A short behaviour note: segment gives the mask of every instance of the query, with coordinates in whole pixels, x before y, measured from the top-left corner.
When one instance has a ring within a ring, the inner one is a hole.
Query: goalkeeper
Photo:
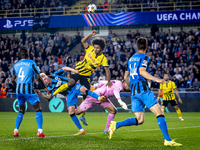
[[[100,81],[98,87],[94,92],[98,94],[100,96],[104,96],[106,101],[102,102],[88,95],[86,99],[81,104],[77,109],[75,112],[76,115],[78,115],[85,111],[86,111],[91,108],[95,106],[96,105],[98,105],[102,107],[108,111],[109,113],[108,115],[106,127],[104,131],[104,134],[107,134],[109,127],[110,122],[113,121],[115,116],[117,112],[117,110],[110,100],[107,98],[115,96],[117,99],[119,103],[123,108],[123,109],[127,110],[128,109],[126,104],[122,101],[120,97],[120,93],[123,89],[126,90],[131,90],[125,82],[122,83],[121,81],[117,80],[111,80],[112,85],[111,88],[108,88],[107,83],[107,81]]]

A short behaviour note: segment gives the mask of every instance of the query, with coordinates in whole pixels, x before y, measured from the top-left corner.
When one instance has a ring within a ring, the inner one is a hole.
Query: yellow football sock
[[[85,116],[86,115],[86,111],[84,112],[82,112],[82,116]],[[84,100],[86,99],[82,99],[82,103]]]
[[[180,119],[182,117],[181,112],[181,110],[179,109],[177,110],[176,111]]]
[[[160,109],[163,111],[164,113],[164,109]]]
[[[67,83],[66,83],[62,85],[52,94],[55,95],[59,93],[64,91],[69,88]]]

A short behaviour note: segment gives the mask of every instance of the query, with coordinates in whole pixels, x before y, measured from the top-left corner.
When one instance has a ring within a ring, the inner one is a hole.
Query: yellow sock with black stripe
[[[179,108],[177,111],[176,109],[177,115],[178,113],[179,118],[182,118],[181,111]]]
[[[68,89],[69,88],[67,83],[66,83],[62,85],[52,94],[55,95]]]
[[[86,115],[86,111],[84,112],[82,112],[82,116],[85,116]],[[82,99],[82,103],[84,100],[86,99]]]

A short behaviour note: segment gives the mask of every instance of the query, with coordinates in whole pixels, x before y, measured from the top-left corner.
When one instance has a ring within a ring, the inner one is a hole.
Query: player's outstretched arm
[[[65,71],[69,71],[73,72],[77,74],[79,74],[79,71],[75,69],[68,67],[63,67],[62,69]]]
[[[122,101],[120,95],[120,90],[115,90],[113,91],[114,95],[118,101],[118,102],[123,109],[128,110],[128,108],[125,102]]]
[[[38,80],[38,81],[44,88],[47,93],[50,94],[50,93],[43,81],[43,80],[40,75],[39,73],[37,74],[36,75],[36,76]]]
[[[46,94],[48,95],[43,94],[41,91],[37,90],[35,90],[36,94],[40,95],[41,96],[49,101],[51,98],[51,94]]]
[[[89,47],[89,43],[88,45],[87,41],[91,36],[96,35],[97,31],[95,30],[93,30],[90,34],[84,37],[81,41],[85,49]]]
[[[149,80],[152,80],[159,83],[163,84],[164,82],[164,80],[155,78],[155,77],[151,75],[147,72],[145,67],[140,67],[139,70],[140,75]]]

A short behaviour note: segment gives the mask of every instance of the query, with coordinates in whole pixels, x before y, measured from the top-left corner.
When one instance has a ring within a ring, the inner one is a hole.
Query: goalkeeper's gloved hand
[[[120,99],[118,99],[118,102],[123,109],[128,110],[128,108],[125,102],[124,102]]]

